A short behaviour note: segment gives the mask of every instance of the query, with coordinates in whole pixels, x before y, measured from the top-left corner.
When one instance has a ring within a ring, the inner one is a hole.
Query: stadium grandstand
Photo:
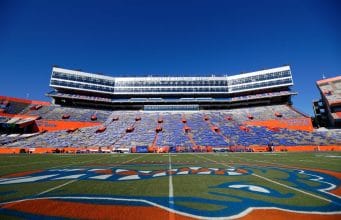
[[[293,82],[290,66],[286,66],[230,76],[170,77],[151,76],[141,77],[114,77],[61,68],[53,67],[49,86],[54,90],[46,94],[53,99],[51,103],[0,96],[0,153],[11,153],[28,152],[35,153],[58,152],[194,152],[229,151],[306,151],[341,150],[341,130],[314,129],[311,117],[292,107],[291,96],[298,94],[291,90]],[[339,85],[333,81],[318,81],[322,94],[327,90],[331,93],[323,101],[328,104],[332,117],[338,117],[339,108],[334,99]]]
[[[341,76],[331,78],[323,79],[316,82],[318,88],[321,95],[321,99],[313,102],[313,106],[316,122],[317,120],[318,125],[325,127],[334,127],[341,128]]]

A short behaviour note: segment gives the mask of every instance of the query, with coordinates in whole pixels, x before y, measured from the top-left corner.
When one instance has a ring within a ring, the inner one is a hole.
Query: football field
[[[326,152],[294,153],[282,152],[280,153],[218,153],[136,154],[90,154],[0,155],[0,219],[119,219],[260,219],[341,219],[341,152]]]

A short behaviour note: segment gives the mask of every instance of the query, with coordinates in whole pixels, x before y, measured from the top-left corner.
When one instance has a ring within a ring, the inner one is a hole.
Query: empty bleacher
[[[40,116],[42,120],[43,119],[54,120],[78,121],[91,121],[91,117],[94,115],[97,117],[96,121],[103,122],[106,120],[111,113],[110,111],[101,110],[85,109],[74,108],[66,107],[55,106],[51,105],[53,106],[44,106],[37,110],[30,110],[25,114],[29,115],[33,115]],[[62,117],[66,115],[70,116],[66,118]]]
[[[20,114],[31,104],[21,102],[9,101],[2,99],[4,100],[0,100],[0,109],[4,109],[3,110],[4,113],[13,114]]]
[[[285,105],[273,105],[269,106],[224,110],[220,110],[181,112],[158,112],[118,111],[111,112],[57,107],[56,106],[44,107],[34,111],[42,116],[42,118],[61,120],[61,115],[66,114],[70,114],[70,120],[90,120],[91,115],[95,113],[102,124],[101,126],[82,128],[68,132],[67,130],[43,133],[33,137],[22,139],[14,139],[4,145],[15,147],[78,147],[82,148],[87,147],[125,147],[130,148],[135,146],[176,147],[180,146],[189,149],[196,146],[227,147],[236,147],[232,149],[245,149],[250,146],[271,146],[330,145],[341,145],[341,132],[338,130],[328,130],[324,131],[314,130],[313,132],[280,128],[273,129],[261,126],[251,126],[244,123],[248,121],[261,120],[293,120],[303,117],[298,112]],[[97,132],[99,127],[106,127],[101,132]],[[126,132],[128,127],[133,128],[130,132]],[[162,128],[159,132],[155,132],[157,127]],[[34,114],[32,111],[27,114]],[[188,127],[186,132],[184,127]]]
[[[187,148],[189,148],[194,145],[190,142],[190,141],[188,137],[185,133],[183,129],[184,126],[181,120],[182,117],[180,113],[161,113],[163,114],[158,115],[158,117],[161,115],[163,120],[162,127],[162,132],[158,133],[157,141],[156,142],[156,146],[171,146],[169,147],[176,146],[181,146]]]

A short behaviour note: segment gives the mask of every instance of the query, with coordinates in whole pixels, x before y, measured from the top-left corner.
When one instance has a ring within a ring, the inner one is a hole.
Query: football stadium
[[[299,94],[293,90],[294,78],[289,65],[229,76],[162,76],[114,77],[53,66],[49,85],[51,89],[46,95],[51,98],[51,102],[31,100],[0,95],[0,218],[5,219],[290,219],[339,219],[341,215],[341,128],[341,77],[318,80],[315,84],[321,95],[321,100],[313,102],[314,118],[296,109],[291,97]]]

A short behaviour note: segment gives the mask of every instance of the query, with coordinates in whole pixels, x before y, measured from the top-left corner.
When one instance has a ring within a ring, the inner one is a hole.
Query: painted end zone
[[[194,216],[189,216],[184,213],[184,215],[159,207],[137,202],[128,202],[131,204],[97,204],[94,202],[90,203],[86,201],[84,202],[80,199],[73,201],[69,199],[43,198],[38,199],[33,199],[9,203],[4,205],[0,206],[3,214],[9,214],[15,216],[25,216],[26,219],[49,218],[49,217],[81,219],[106,219],[114,217],[114,219],[134,220],[135,219],[147,220],[152,219],[172,219],[181,220],[198,219]],[[255,219],[270,220],[285,220],[289,219],[294,220],[300,220],[304,219],[315,220],[332,220],[341,218],[341,214],[321,214],[292,212],[274,208],[272,209],[254,209],[246,212],[242,215],[231,218],[226,217],[221,219],[232,219],[251,220]]]
[[[43,216],[47,217],[49,216],[66,218],[87,219],[106,219],[114,217],[114,219],[123,219],[128,220],[139,219],[143,220],[144,219],[148,220],[153,219],[168,219],[170,214],[168,211],[160,208],[144,204],[134,205],[121,205],[99,204],[67,201],[56,199],[39,199],[35,200],[29,200],[20,202],[16,202],[4,205],[0,208],[4,209],[13,214],[22,212],[23,213],[27,213],[36,216],[37,218]],[[192,218],[175,214],[174,215],[175,219],[183,220]]]
[[[247,215],[238,219],[243,220],[253,220],[257,219],[266,220],[275,220],[273,219],[280,220],[289,220],[287,219],[294,220],[334,220],[339,219],[341,218],[341,214],[330,215],[322,214],[317,214],[299,213],[291,212],[275,209],[271,210],[254,210]]]

